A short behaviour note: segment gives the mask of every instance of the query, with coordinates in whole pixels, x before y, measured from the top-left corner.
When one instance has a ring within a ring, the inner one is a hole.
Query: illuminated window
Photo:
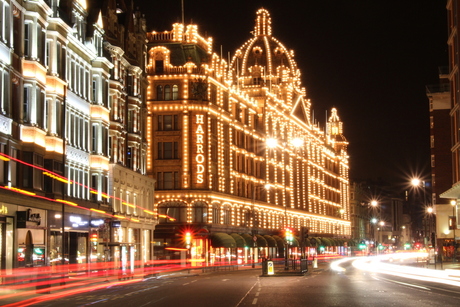
[[[173,85],[172,90],[172,100],[177,100],[179,97],[179,90],[178,85]]]

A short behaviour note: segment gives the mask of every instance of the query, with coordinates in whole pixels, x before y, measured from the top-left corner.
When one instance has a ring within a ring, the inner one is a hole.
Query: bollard
[[[313,268],[317,268],[317,259],[315,258],[313,258],[313,262],[312,266]]]

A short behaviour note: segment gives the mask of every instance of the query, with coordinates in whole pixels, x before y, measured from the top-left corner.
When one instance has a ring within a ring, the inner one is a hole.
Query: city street
[[[353,268],[349,263],[345,263],[346,271],[340,273],[330,270],[328,264],[321,264],[304,276],[286,276],[262,277],[260,269],[244,269],[204,273],[200,270],[183,271],[167,274],[120,286],[112,286],[72,296],[63,297],[40,303],[32,306],[172,306],[220,306],[224,307],[253,306],[418,306],[458,306],[460,291],[454,286],[419,281],[386,275],[370,273]]]

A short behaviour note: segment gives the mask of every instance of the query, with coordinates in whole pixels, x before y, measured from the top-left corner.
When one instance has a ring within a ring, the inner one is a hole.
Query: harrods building
[[[349,161],[342,123],[335,108],[330,109],[327,123],[316,123],[312,117],[312,105],[301,82],[301,75],[294,58],[294,51],[287,48],[272,35],[271,18],[268,10],[260,9],[257,13],[252,37],[236,50],[229,61],[213,52],[212,39],[200,35],[196,25],[173,24],[171,31],[147,33],[147,103],[146,135],[148,143],[146,168],[149,176],[156,179],[154,206],[160,222],[155,228],[155,257],[167,259],[181,257],[181,250],[188,248],[189,257],[212,262],[235,248],[231,257],[238,257],[246,261],[251,251],[247,247],[256,247],[254,257],[263,256],[275,257],[283,255],[283,233],[285,228],[291,228],[298,237],[300,229],[308,229],[310,236],[343,239],[350,239],[349,180]],[[187,231],[191,233],[191,242],[184,242]]]

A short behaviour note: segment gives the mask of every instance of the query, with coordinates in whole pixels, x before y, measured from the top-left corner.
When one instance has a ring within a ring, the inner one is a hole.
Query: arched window
[[[164,100],[171,100],[171,87],[168,85],[167,84],[164,88]]]
[[[208,216],[207,210],[207,206],[205,202],[196,202],[193,204],[192,211],[192,222],[197,223],[206,223],[207,221],[207,214]]]
[[[223,218],[223,224],[226,225],[230,225],[231,223],[231,208],[228,206],[226,206],[223,210],[223,214],[222,212]]]
[[[163,87],[160,85],[158,85],[157,88],[157,100],[163,100]]]
[[[176,100],[179,99],[178,85],[173,85],[172,90],[172,100]]]
[[[212,210],[213,215],[212,218],[212,223],[216,224],[220,224],[220,219],[221,213],[220,206],[218,204],[214,204]]]
[[[167,202],[160,205],[158,211],[160,216],[164,215],[168,217],[160,217],[160,223],[183,222],[187,222],[187,207],[185,203],[179,202]],[[171,218],[175,219],[173,220],[169,219]]]

